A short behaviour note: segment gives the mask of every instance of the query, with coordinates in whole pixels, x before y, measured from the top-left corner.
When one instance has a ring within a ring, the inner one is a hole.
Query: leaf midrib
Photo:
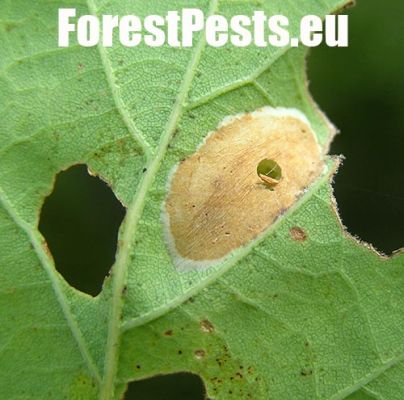
[[[128,208],[127,215],[123,224],[123,228],[121,236],[121,245],[116,258],[116,262],[113,268],[113,275],[111,305],[107,340],[104,364],[104,375],[100,392],[100,399],[104,400],[108,400],[113,397],[114,391],[114,382],[117,370],[117,366],[119,349],[120,328],[122,309],[122,290],[125,284],[129,258],[136,232],[137,225],[142,213],[148,191],[153,182],[172,136],[177,126],[179,119],[182,114],[185,100],[188,95],[201,55],[206,43],[204,32],[201,32],[199,40],[193,51],[172,112],[162,135],[160,143],[156,152],[147,167],[147,172],[143,178],[131,204]],[[207,16],[215,13],[219,0],[210,0],[209,7]],[[95,10],[93,0],[87,0],[90,11],[94,14]]]

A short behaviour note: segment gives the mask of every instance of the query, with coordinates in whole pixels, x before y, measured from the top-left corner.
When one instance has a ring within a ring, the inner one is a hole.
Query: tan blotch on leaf
[[[320,149],[314,133],[303,114],[296,110],[265,108],[255,112],[228,118],[206,140],[193,155],[180,163],[172,176],[164,209],[164,220],[168,245],[177,265],[181,269],[204,268],[221,259],[232,251],[252,241],[264,231],[287,209],[292,206],[304,189],[312,183],[321,173],[324,166]],[[269,190],[257,174],[257,165],[264,159],[274,160],[282,167],[282,177],[273,189]]]

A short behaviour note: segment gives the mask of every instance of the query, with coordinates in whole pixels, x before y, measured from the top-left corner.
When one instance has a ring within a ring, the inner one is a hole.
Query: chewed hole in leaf
[[[78,165],[58,174],[53,192],[46,199],[42,208],[39,229],[45,238],[49,249],[54,259],[56,268],[64,277],[69,284],[82,291],[92,295],[98,294],[101,290],[103,281],[114,261],[116,251],[118,230],[125,213],[125,209],[117,199],[111,189],[100,179],[89,174],[85,165]]]
[[[278,163],[271,159],[264,159],[259,162],[257,169],[257,174],[260,178],[269,188],[273,189],[279,182],[282,176],[282,170]]]
[[[164,375],[130,383],[126,392],[124,399],[127,400],[170,400],[205,400],[205,388],[202,379],[196,375],[188,373],[178,373],[176,374]]]

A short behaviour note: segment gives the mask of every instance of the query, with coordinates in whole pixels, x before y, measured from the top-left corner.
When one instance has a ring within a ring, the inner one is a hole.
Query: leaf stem
[[[123,304],[122,297],[122,293],[126,280],[128,264],[134,241],[137,225],[144,207],[147,194],[159,169],[169,143],[175,130],[184,107],[184,103],[188,95],[201,54],[205,46],[205,35],[201,31],[201,35],[191,57],[172,112],[164,130],[160,143],[154,156],[149,163],[147,171],[133,200],[128,209],[123,228],[121,237],[120,246],[117,256],[116,262],[113,268],[112,283],[112,294],[108,333],[104,366],[104,376],[100,392],[100,400],[110,400],[114,398],[114,383],[117,372],[121,329],[120,329]],[[208,16],[214,14],[217,6],[218,0],[211,0]],[[92,0],[88,0],[91,4]]]

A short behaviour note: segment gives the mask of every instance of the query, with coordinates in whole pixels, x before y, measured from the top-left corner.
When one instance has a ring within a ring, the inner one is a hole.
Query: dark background
[[[359,0],[357,6],[349,10],[350,20],[350,46],[346,48],[331,48],[323,47],[313,50],[309,59],[309,73],[311,92],[322,109],[341,132],[334,140],[330,154],[342,154],[347,158],[335,179],[335,193],[343,222],[351,233],[372,244],[379,250],[389,255],[404,245],[404,2],[399,0],[378,1],[374,0]]]
[[[330,154],[343,154],[346,158],[335,180],[335,194],[343,222],[351,233],[372,244],[379,250],[389,255],[404,244],[404,0],[359,0],[357,6],[346,12],[350,15],[350,45],[347,49],[321,47],[311,51],[308,63],[308,72],[312,94],[322,109],[341,132],[334,140]],[[46,238],[59,270],[71,284],[81,290],[94,295],[101,290],[102,282],[114,261],[117,231],[124,215],[124,210],[107,187],[96,178],[88,176],[85,166],[77,166],[59,175],[54,193],[47,199],[41,216],[40,229]],[[191,375],[183,374],[164,377],[159,377],[131,384],[125,399],[150,400],[198,400],[203,398],[203,386],[199,378]]]

